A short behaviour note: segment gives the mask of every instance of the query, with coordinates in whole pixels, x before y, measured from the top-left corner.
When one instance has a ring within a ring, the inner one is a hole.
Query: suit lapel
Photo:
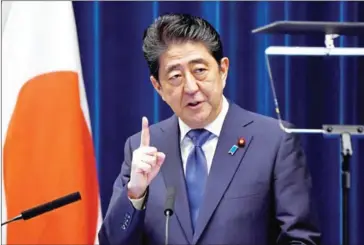
[[[253,139],[253,137],[245,127],[253,121],[249,120],[248,113],[243,113],[245,111],[230,103],[230,107],[224,122],[220,135],[207,182],[205,192],[205,196],[200,211],[193,240],[193,244],[196,244],[204,230],[229,185],[245,154],[249,147],[250,143]],[[227,154],[232,146],[237,143],[240,137],[244,138],[246,142],[244,147],[240,148],[233,155]]]
[[[158,141],[158,150],[165,153],[166,159],[161,169],[162,174],[165,182],[166,188],[173,186],[176,190],[175,209],[175,214],[185,234],[187,240],[189,244],[191,244],[193,235],[189,206],[187,196],[185,181],[182,162],[180,151],[180,146],[178,122],[177,117],[173,116],[161,126],[162,134],[160,134],[161,137]]]

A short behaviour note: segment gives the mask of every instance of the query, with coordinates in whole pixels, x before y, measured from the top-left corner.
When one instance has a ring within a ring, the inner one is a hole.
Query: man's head
[[[214,120],[221,110],[222,104],[222,94],[225,86],[229,64],[229,60],[223,56],[223,49],[219,35],[213,27],[206,21],[200,18],[187,15],[177,14],[170,14],[159,17],[146,31],[143,40],[143,52],[149,66],[151,75],[150,79],[154,87],[165,102],[169,105],[176,115],[192,128],[202,128]]]

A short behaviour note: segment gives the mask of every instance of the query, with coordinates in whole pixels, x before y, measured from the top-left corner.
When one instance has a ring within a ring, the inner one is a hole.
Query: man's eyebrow
[[[208,64],[207,61],[201,58],[197,58],[197,59],[190,60],[188,63],[189,65],[192,64],[201,64],[201,63],[206,65]],[[180,64],[176,64],[172,65],[166,67],[166,72],[169,73],[174,70],[178,70],[178,69],[180,66]]]
[[[176,70],[181,66],[178,64],[173,65],[167,66],[166,71],[168,73],[169,73],[174,70]]]

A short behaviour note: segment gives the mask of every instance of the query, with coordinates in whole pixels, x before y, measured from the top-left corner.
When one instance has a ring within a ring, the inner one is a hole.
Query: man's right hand
[[[147,188],[151,182],[158,173],[165,159],[165,154],[161,152],[158,152],[156,148],[150,146],[150,137],[148,121],[146,117],[142,117],[142,126],[140,147],[133,152],[133,157],[131,169],[131,173],[130,180],[128,184],[128,191],[130,199],[138,199],[142,197],[145,193]]]

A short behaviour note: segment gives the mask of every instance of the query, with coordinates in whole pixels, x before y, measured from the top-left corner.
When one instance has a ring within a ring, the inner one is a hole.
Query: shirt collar
[[[229,104],[227,100],[224,95],[223,97],[222,108],[219,114],[215,120],[203,128],[205,129],[212,133],[217,137],[219,137],[224,121],[228,111],[229,105]],[[188,125],[183,122],[180,118],[178,118],[180,131],[180,139],[181,143],[182,141],[186,135],[191,129]]]

